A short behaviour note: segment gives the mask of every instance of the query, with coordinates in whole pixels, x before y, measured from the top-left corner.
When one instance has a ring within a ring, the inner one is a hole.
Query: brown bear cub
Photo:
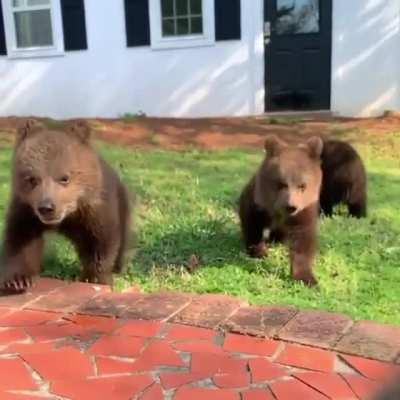
[[[31,286],[33,278],[40,273],[44,240],[43,235],[48,231],[56,231],[70,239],[75,246],[83,267],[82,281],[103,284],[113,284],[113,273],[121,272],[125,247],[130,224],[130,207],[127,189],[121,182],[116,172],[101,158],[91,146],[89,140],[89,127],[82,123],[71,125],[67,132],[47,130],[37,125],[33,121],[29,121],[18,130],[12,165],[12,192],[5,227],[3,252],[0,269],[0,287],[14,290],[23,290]]]
[[[266,255],[267,247],[264,232],[269,229],[269,242],[278,241],[288,242],[290,253],[291,274],[294,279],[302,281],[307,285],[314,286],[317,282],[312,270],[313,263],[317,248],[317,229],[319,205],[319,198],[322,175],[320,160],[323,144],[321,138],[313,137],[301,144],[289,144],[282,141],[273,135],[265,141],[266,156],[258,170],[244,189],[240,197],[239,217],[246,249],[250,256],[260,258]]]
[[[323,177],[320,200],[320,205],[321,209],[325,215],[331,216],[335,205],[342,203],[346,204],[349,215],[357,218],[361,218],[367,216],[367,180],[365,168],[361,158],[355,149],[349,144],[345,142],[337,140],[325,140],[323,150],[321,157],[322,165]]]

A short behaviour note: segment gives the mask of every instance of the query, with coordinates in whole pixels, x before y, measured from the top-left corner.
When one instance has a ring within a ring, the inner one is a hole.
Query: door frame
[[[265,22],[269,21],[268,8],[267,2],[276,1],[278,0],[263,0],[263,22],[262,27],[263,35],[264,57],[264,87],[265,91],[264,110],[266,112],[279,112],[272,109],[272,100],[271,96],[272,80],[272,69],[270,51],[265,43],[264,34],[264,30]],[[332,52],[333,44],[332,46],[333,36],[333,0],[319,0],[320,8],[321,12],[323,9],[321,6],[322,3],[329,2],[327,9],[328,9],[330,16],[326,20],[326,28],[329,32],[329,68],[328,72],[329,76],[328,94],[329,102],[328,107],[320,110],[310,110],[310,112],[321,111],[331,111],[332,101]],[[289,110],[292,111],[299,111],[297,110]],[[286,110],[281,112],[287,112]]]

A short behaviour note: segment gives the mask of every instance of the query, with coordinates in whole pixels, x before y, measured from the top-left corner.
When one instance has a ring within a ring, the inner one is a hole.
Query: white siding
[[[357,116],[361,117],[376,116],[387,110],[398,110],[400,106],[399,90],[400,80],[400,0],[333,0],[333,33],[332,86],[332,110],[346,116]]]
[[[243,1],[242,14],[242,41],[217,42],[214,46],[168,50],[153,50],[148,47],[126,48],[126,39],[123,0],[85,0],[88,43],[88,51],[68,52],[65,56],[22,60],[13,60],[0,56],[0,115],[33,115],[60,118],[83,117],[116,117],[125,112],[134,113],[140,110],[151,116],[184,116],[237,115],[259,114],[263,112],[263,89],[262,0]],[[256,31],[259,39],[255,45]]]
[[[189,117],[258,115],[264,113],[264,54],[262,34],[263,0],[242,0],[242,41],[219,42],[207,47],[155,50],[149,47],[127,48],[126,43],[123,0],[85,0],[89,50],[67,53],[63,56],[18,60],[0,56],[0,116],[31,115],[59,118],[86,117],[116,117],[124,113],[134,113],[140,110],[151,116]],[[345,116],[375,116],[388,109],[400,110],[400,0],[333,0],[332,99],[332,111]]]

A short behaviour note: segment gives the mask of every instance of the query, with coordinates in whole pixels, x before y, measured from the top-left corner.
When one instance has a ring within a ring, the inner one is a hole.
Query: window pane
[[[190,0],[190,10],[192,15],[194,14],[201,15],[202,13],[202,0]]]
[[[202,4],[201,0],[161,0],[162,22],[162,36],[182,36],[192,34],[203,34],[202,8]]]
[[[276,30],[278,34],[295,34],[314,33],[319,32],[319,0],[277,0],[277,17]]]
[[[19,7],[24,6],[24,4],[25,0],[13,0],[13,4],[12,2],[13,7]]]
[[[162,16],[165,17],[172,17],[174,13],[174,8],[173,6],[174,0],[161,0],[162,10]]]
[[[163,24],[162,28],[163,36],[171,36],[175,35],[175,20],[173,19],[163,19]]]
[[[34,47],[49,46],[53,44],[51,22],[50,10],[35,10],[37,11],[19,12],[14,13],[17,39],[17,48],[23,48]]]
[[[175,0],[176,2],[176,15],[179,16],[187,16],[189,12],[188,7],[188,1],[190,0]]]
[[[185,35],[189,34],[189,19],[187,18],[178,18],[177,21],[177,34],[180,35]]]
[[[191,20],[191,33],[194,34],[202,34],[203,32],[203,24],[202,17],[192,17]]]
[[[27,0],[27,5],[30,6],[35,6],[46,5],[50,5],[50,0]]]

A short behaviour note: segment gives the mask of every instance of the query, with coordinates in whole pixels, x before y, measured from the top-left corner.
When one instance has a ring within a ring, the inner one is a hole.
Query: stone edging
[[[281,306],[251,306],[240,300],[231,296],[208,294],[202,295],[171,292],[162,292],[151,294],[143,294],[134,290],[121,293],[111,292],[110,287],[76,282],[71,283],[53,279],[41,278],[32,291],[19,295],[0,295],[0,314],[2,309],[27,309],[123,318],[153,320],[183,324],[292,342],[382,361],[400,363],[400,327],[380,324],[369,321],[361,321],[355,322],[346,316],[322,311],[308,310],[299,310],[293,307]]]

